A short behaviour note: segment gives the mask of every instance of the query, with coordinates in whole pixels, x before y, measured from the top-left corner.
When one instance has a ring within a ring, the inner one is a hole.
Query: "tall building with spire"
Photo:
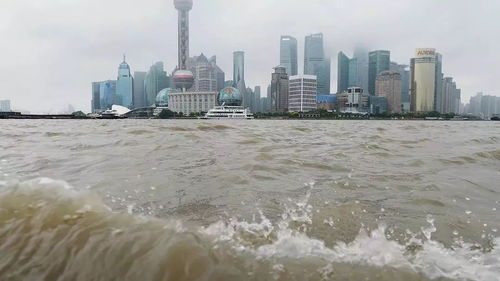
[[[118,71],[118,76],[116,84],[116,93],[118,101],[118,104],[129,108],[133,108],[133,79],[131,75],[130,66],[127,64],[125,54],[123,57],[123,61],[120,65]]]
[[[193,0],[174,0],[175,7],[178,11],[178,64],[177,69],[173,75],[173,79],[175,86],[185,92],[193,86],[194,81],[194,77],[192,72],[187,69],[187,61],[189,57],[189,12],[193,6]]]

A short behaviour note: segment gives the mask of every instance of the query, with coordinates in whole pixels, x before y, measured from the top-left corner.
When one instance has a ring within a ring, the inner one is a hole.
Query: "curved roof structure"
[[[224,104],[228,106],[240,106],[242,103],[243,98],[239,90],[233,87],[228,87],[224,88],[219,92],[218,99],[220,105]]]
[[[116,112],[119,116],[124,115],[128,113],[129,111],[130,113],[130,109],[126,107],[118,105],[112,105],[112,106],[111,110]]]
[[[174,93],[179,92],[175,89],[169,88],[165,88],[158,93],[156,97],[156,106],[161,107],[168,107],[168,103],[169,95],[170,93]]]

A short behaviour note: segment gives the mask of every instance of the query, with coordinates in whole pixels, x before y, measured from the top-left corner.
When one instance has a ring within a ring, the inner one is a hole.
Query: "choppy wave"
[[[234,280],[364,280],[368,278],[372,280],[500,280],[500,238],[493,238],[489,249],[457,240],[452,247],[446,247],[432,238],[436,229],[433,218],[429,216],[420,233],[407,232],[410,238],[401,243],[391,238],[391,230],[381,225],[371,232],[363,226],[354,240],[348,242],[337,241],[332,246],[311,234],[308,230],[313,227],[315,213],[309,202],[310,191],[299,201],[290,200],[279,220],[272,220],[260,213],[251,221],[234,218],[229,218],[207,226],[187,226],[182,221],[156,219],[147,217],[116,213],[110,210],[96,194],[74,190],[67,183],[48,179],[38,179],[24,182],[0,183],[0,280]],[[327,218],[322,223],[328,227],[335,227],[336,218]],[[315,183],[309,183],[308,188],[312,189]]]

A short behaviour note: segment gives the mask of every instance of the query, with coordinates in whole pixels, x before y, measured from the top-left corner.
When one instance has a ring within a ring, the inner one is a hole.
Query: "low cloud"
[[[393,61],[408,63],[416,47],[433,47],[443,54],[445,75],[453,76],[463,91],[463,102],[480,90],[492,94],[500,94],[500,70],[496,64],[500,59],[497,47],[500,43],[500,19],[497,14],[500,9],[500,0],[467,1],[445,0],[398,1],[380,0],[253,0],[195,0],[191,18],[191,54],[217,55],[219,63],[229,80],[232,76],[232,51],[243,49],[246,53],[246,85],[268,87],[272,67],[279,65],[279,36],[286,34],[294,36],[299,40],[299,62],[303,57],[303,41],[307,34],[321,32],[325,35],[327,55],[332,56],[332,93],[336,87],[336,53],[341,50],[351,55],[355,46],[364,46],[368,49],[390,49]],[[91,82],[115,78],[122,54],[126,52],[132,71],[147,70],[153,61],[164,61],[168,71],[175,68],[177,57],[177,16],[171,1],[159,0],[136,1],[132,0],[46,0],[42,1],[20,0],[1,0],[0,5],[0,36],[2,43],[0,50],[0,76],[2,80],[0,99],[11,99],[14,107],[36,112],[57,111],[71,104],[77,109],[90,110]]]

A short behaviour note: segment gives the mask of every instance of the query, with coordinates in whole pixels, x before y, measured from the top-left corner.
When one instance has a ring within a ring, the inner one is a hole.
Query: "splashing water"
[[[0,200],[0,251],[5,254],[0,259],[0,275],[22,278],[30,276],[57,276],[61,277],[77,276],[76,280],[82,280],[83,276],[103,276],[94,280],[107,280],[112,276],[121,276],[126,280],[133,280],[129,276],[138,276],[160,264],[165,266],[157,279],[152,274],[149,280],[203,280],[200,276],[238,276],[244,280],[245,272],[254,277],[269,273],[268,280],[277,280],[286,276],[292,280],[305,277],[296,272],[296,264],[304,264],[303,269],[313,270],[313,276],[329,276],[343,267],[351,265],[366,266],[366,274],[375,268],[396,269],[400,277],[406,274],[423,274],[430,279],[446,278],[460,280],[498,280],[500,269],[500,238],[494,239],[494,247],[488,252],[463,242],[448,248],[431,238],[436,229],[432,215],[427,218],[429,226],[421,229],[425,240],[412,239],[405,245],[387,238],[387,227],[382,225],[369,233],[363,228],[351,243],[339,242],[329,248],[324,241],[308,236],[307,231],[313,223],[313,207],[308,203],[313,184],[301,200],[289,203],[279,221],[273,223],[260,210],[257,218],[250,222],[233,218],[196,229],[187,228],[179,221],[168,221],[124,215],[114,214],[92,193],[74,191],[67,183],[43,179],[9,185],[3,184]],[[21,239],[11,240],[9,233],[22,230]],[[177,265],[188,270],[180,273],[176,269]],[[33,253],[30,258],[25,255],[26,251]],[[102,267],[103,258],[108,266]],[[124,264],[133,265],[125,270]],[[270,271],[262,270],[268,266]]]

